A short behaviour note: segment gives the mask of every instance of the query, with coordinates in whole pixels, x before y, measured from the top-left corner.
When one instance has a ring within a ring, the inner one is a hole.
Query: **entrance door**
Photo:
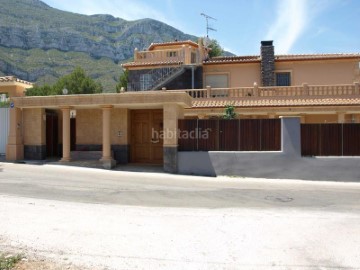
[[[134,110],[131,114],[131,162],[138,163],[161,164],[163,163],[163,140],[162,136],[163,124],[163,110]]]
[[[54,111],[46,111],[46,156],[49,157],[57,157],[59,153],[58,144],[58,116],[56,112]]]

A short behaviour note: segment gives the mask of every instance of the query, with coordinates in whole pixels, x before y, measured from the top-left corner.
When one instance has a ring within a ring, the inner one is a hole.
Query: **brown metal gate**
[[[360,156],[360,124],[301,124],[301,147],[303,156]]]
[[[281,151],[281,124],[280,119],[240,119],[232,120],[214,119],[208,120],[187,119],[183,120],[179,120],[179,127],[180,131],[179,142],[179,151]]]

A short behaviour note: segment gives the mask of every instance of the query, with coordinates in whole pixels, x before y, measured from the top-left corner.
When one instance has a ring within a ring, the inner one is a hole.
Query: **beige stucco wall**
[[[76,116],[76,144],[102,144],[102,111],[99,107],[99,109],[78,109]]]
[[[290,71],[291,75],[292,85],[300,85],[303,83],[307,83],[311,85],[318,85],[341,84],[351,84],[355,81],[359,80],[359,69],[358,62],[353,60],[329,60],[327,61],[309,61],[287,62],[276,62],[275,67],[276,71]]]
[[[280,72],[282,71],[291,72],[291,81],[292,85],[300,85],[304,83],[311,85],[351,84],[360,80],[359,62],[355,60],[351,59],[349,60],[333,60],[311,61],[301,61],[281,62],[277,61],[275,64],[275,72]],[[204,83],[206,74],[228,74],[229,80],[229,87],[252,87],[255,81],[259,86],[261,81],[260,72],[260,63],[244,63],[242,64],[229,64],[204,65]]]
[[[337,123],[338,121],[338,116],[335,114],[330,114],[324,115],[320,114],[318,115],[307,115],[303,116],[304,118],[305,123],[309,124],[316,123]]]
[[[24,94],[25,88],[21,86],[17,85],[0,84],[0,94],[8,94],[9,97],[15,97],[24,96]]]
[[[112,110],[111,119],[111,129],[110,133],[111,137],[111,144],[121,145],[125,145],[129,144],[130,130],[131,130],[130,125],[130,114],[128,109],[116,109],[116,108]]]
[[[45,145],[46,143],[46,121],[44,120],[45,110],[40,108],[36,108],[32,109],[23,109],[23,133],[24,145]]]
[[[222,65],[204,65],[204,74],[203,81],[205,82],[206,75],[221,74],[228,74],[229,83],[229,87],[252,87],[254,84],[254,82],[260,83],[261,79],[260,78],[260,64],[256,63],[250,63],[246,64],[242,64]]]
[[[100,108],[98,109],[78,109],[76,115],[76,144],[93,144],[102,145],[102,109]],[[120,109],[114,108],[111,112],[111,128],[110,132],[111,140],[111,144],[125,145],[128,144],[130,128],[129,127],[129,109]]]

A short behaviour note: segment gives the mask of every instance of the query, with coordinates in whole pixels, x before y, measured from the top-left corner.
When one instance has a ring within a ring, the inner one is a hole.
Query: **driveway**
[[[33,165],[0,163],[0,248],[17,248],[62,263],[69,263],[92,269],[276,269],[360,269],[360,183],[355,183],[233,178],[212,178],[172,175],[161,173],[145,173],[121,172],[48,165]]]

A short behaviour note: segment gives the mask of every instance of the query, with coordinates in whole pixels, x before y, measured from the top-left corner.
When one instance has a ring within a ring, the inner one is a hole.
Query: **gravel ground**
[[[0,236],[0,243],[3,250],[13,249],[23,251],[29,259],[35,258],[35,262],[30,262],[31,268],[24,261],[21,269],[154,269],[262,269],[360,269],[360,212],[329,212],[289,209],[206,209],[134,207],[66,202],[33,199],[0,195]]]

